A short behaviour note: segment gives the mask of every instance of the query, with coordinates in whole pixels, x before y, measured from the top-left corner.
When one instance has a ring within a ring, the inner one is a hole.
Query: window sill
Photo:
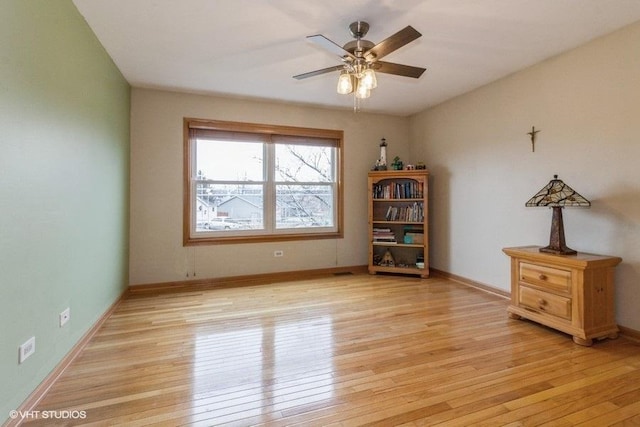
[[[217,237],[188,237],[183,241],[183,246],[213,245],[224,244],[264,243],[269,242],[292,241],[310,240],[331,239],[339,239],[343,238],[343,232],[329,232],[327,233],[312,233],[278,234],[255,236],[239,236]]]

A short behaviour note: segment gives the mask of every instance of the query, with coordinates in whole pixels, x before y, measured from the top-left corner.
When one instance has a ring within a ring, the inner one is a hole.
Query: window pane
[[[275,144],[276,168],[276,181],[295,182],[333,182],[334,176],[332,163],[333,155],[335,148],[331,147],[321,146],[282,144]]]
[[[196,142],[196,164],[197,178],[222,181],[263,181],[263,144],[254,142],[219,141],[199,138]]]
[[[263,186],[242,184],[234,185],[227,185],[211,183],[197,183],[196,188],[196,231],[226,231],[249,230],[259,230],[264,228],[263,201]]]
[[[276,185],[276,229],[310,227],[334,227],[333,204],[334,197],[333,192],[333,187],[328,185],[304,185],[289,184],[287,185]]]

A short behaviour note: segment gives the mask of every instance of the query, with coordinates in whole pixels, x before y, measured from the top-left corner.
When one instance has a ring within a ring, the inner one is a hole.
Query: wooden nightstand
[[[617,338],[618,330],[615,319],[614,268],[623,260],[618,257],[581,253],[574,255],[558,255],[539,252],[539,246],[528,246],[502,249],[511,259],[511,302],[508,308],[509,317],[516,319],[526,318],[572,335],[574,342],[581,345],[590,346],[594,339],[607,338]]]

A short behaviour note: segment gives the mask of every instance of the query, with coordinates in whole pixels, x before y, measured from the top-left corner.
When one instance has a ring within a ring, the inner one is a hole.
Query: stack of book
[[[405,244],[424,244],[424,232],[421,227],[407,226],[404,229],[404,235],[403,240]]]
[[[397,243],[394,233],[388,228],[373,228],[373,242],[379,243],[383,243],[392,244]]]

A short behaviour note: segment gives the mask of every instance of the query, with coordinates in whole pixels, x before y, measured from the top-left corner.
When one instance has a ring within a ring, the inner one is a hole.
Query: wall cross
[[[533,126],[531,132],[526,133],[529,135],[530,135],[531,139],[532,148],[532,152],[535,152],[535,144],[536,134],[541,131],[539,130],[535,130],[535,126]]]

